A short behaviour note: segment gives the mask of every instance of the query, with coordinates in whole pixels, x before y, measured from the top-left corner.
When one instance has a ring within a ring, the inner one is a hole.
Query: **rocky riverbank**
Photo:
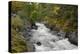
[[[51,32],[56,35],[59,36],[63,37],[64,38],[68,38],[71,43],[78,46],[78,31],[76,32],[70,32],[72,31],[68,32],[65,32],[55,26],[51,26],[47,24],[44,25],[48,28],[50,28]]]

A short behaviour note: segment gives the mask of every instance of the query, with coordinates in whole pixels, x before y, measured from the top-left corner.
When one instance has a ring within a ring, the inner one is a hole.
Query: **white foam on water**
[[[49,31],[51,30],[49,29],[42,23],[36,23],[36,24],[38,27],[37,31],[36,29],[33,29],[32,32],[32,38],[31,38],[34,43],[33,43],[35,47],[35,50],[38,51],[45,51],[58,50],[63,50],[76,49],[78,47],[74,45],[69,42],[68,39],[59,40],[59,37],[50,33]],[[42,45],[38,45],[35,43],[40,42],[41,44]]]

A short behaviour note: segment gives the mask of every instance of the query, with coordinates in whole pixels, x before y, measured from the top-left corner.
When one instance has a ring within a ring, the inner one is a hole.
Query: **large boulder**
[[[32,22],[31,27],[33,29],[37,29],[38,25],[37,27],[34,22],[33,24]]]
[[[78,36],[77,32],[69,32],[71,33],[67,33],[66,36],[72,44],[78,45]]]

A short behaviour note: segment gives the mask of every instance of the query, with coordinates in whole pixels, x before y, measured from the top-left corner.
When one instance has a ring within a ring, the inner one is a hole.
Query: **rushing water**
[[[35,25],[39,27],[36,29],[32,29],[32,35],[31,42],[32,40],[34,47],[35,45],[35,51],[46,51],[59,50],[63,50],[76,49],[78,47],[74,45],[69,42],[67,38],[65,39],[60,40],[60,37],[52,34],[50,31],[50,29],[46,27],[43,23],[36,23],[37,24]]]

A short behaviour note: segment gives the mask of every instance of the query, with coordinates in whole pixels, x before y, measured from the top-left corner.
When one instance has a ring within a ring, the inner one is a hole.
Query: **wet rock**
[[[59,33],[56,31],[51,31],[51,32],[53,35],[57,35]]]
[[[41,42],[39,42],[35,43],[39,46],[41,45]]]
[[[68,38],[71,43],[77,45],[78,47],[78,37],[77,32],[71,32],[66,34],[66,38]]]
[[[72,32],[72,33],[69,37],[69,41],[73,44],[78,45],[78,36],[76,32]]]
[[[59,32],[58,32],[57,36],[65,38],[66,32],[61,31]]]
[[[36,29],[37,31],[37,27],[39,26],[37,26],[33,23],[31,26],[32,29]]]

